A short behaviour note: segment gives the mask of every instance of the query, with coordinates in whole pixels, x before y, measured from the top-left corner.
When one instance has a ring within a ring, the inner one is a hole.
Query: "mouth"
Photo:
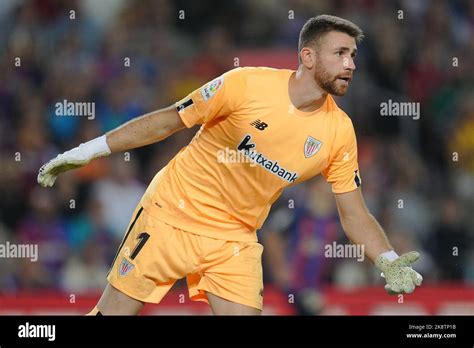
[[[351,76],[340,76],[342,77],[338,77],[337,79],[343,81],[347,83],[351,82],[352,78]]]
[[[350,82],[352,78],[353,77],[348,76],[344,76],[342,77],[338,77],[337,80],[341,81],[343,84],[347,86]]]

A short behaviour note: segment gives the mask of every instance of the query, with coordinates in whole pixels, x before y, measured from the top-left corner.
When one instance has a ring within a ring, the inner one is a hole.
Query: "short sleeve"
[[[243,76],[243,68],[236,68],[216,78],[193,92],[175,104],[177,110],[182,120],[186,127],[190,128],[197,124],[203,124],[220,117],[227,117],[239,108],[242,102],[245,91],[245,82]]]
[[[346,122],[344,123],[340,132],[337,136],[336,143],[334,147],[334,154],[331,154],[329,166],[321,173],[326,178],[327,182],[331,184],[333,193],[343,193],[353,191],[361,185],[361,180],[359,172],[357,156],[357,142],[355,132],[351,120],[347,117]]]

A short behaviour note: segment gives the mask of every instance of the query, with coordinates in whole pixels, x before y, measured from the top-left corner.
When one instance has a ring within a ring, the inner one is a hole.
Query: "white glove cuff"
[[[83,144],[80,144],[79,148],[84,151],[90,159],[93,159],[99,157],[106,156],[112,153],[106,141],[106,135],[103,135],[99,137],[89,141]]]
[[[382,256],[389,260],[391,262],[399,258],[399,255],[392,250],[383,253],[379,255]]]

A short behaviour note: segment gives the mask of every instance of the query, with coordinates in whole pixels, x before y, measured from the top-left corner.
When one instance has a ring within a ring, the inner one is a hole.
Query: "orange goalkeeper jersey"
[[[180,116],[187,127],[202,125],[190,143],[185,147],[155,176],[140,203],[152,215],[168,224],[188,232],[213,238],[237,241],[257,241],[256,231],[263,225],[272,205],[286,187],[300,183],[321,173],[331,185],[334,193],[351,192],[361,184],[358,172],[356,138],[351,120],[336,104],[332,97],[328,96],[324,104],[315,112],[302,112],[294,107],[289,97],[288,88],[289,79],[294,71],[255,67],[233,69],[193,92],[175,104]]]

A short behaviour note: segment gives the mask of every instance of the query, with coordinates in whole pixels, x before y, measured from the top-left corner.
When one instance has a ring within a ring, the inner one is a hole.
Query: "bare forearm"
[[[180,122],[179,117],[173,106],[152,112],[132,120],[111,131],[106,134],[107,143],[112,153],[119,152],[151,144],[160,141],[164,139],[178,130],[184,128],[184,124]]]
[[[372,214],[368,213],[366,218],[355,221],[351,221],[343,223],[344,230],[347,236],[353,243],[364,246],[365,255],[373,261],[377,258],[377,256],[392,249],[392,248],[383,229]]]

